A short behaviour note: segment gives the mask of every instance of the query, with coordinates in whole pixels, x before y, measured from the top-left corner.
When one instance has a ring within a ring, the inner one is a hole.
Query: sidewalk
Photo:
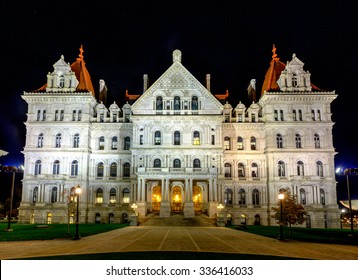
[[[358,260],[358,246],[310,243],[292,241],[281,241],[237,230],[220,227],[172,227],[150,226],[139,226],[137,227],[127,227],[96,235],[85,237],[78,241],[67,240],[26,241],[4,242],[0,242],[0,260],[62,255],[90,254],[97,253],[126,252],[153,251],[173,251],[214,252],[240,254],[255,254],[267,256],[277,256],[301,259],[336,260]]]

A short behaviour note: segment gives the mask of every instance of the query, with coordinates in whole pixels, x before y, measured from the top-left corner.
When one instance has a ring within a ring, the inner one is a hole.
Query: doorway
[[[177,213],[182,212],[182,196],[183,196],[182,192],[182,188],[179,186],[174,186],[172,189],[172,212],[176,212]]]
[[[161,195],[161,186],[154,186],[152,190],[152,211],[154,212],[158,212],[160,211]]]

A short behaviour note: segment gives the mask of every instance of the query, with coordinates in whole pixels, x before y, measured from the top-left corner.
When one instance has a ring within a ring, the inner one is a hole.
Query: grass
[[[37,240],[41,240],[64,239],[68,238],[70,239],[74,238],[75,232],[75,224],[70,224],[70,230],[68,234],[68,224],[51,224],[47,225],[31,224],[22,224],[12,223],[10,228],[14,230],[10,232],[5,231],[7,228],[7,223],[0,223],[0,241],[14,241]],[[127,224],[79,224],[79,233],[81,237],[93,235],[127,226]]]
[[[354,232],[354,237],[348,235],[351,233],[350,229],[322,228],[301,228],[295,227],[291,228],[291,236],[289,232],[289,228],[284,227],[284,238],[287,240],[292,240],[306,242],[324,243],[331,244],[335,244],[354,245],[358,246],[358,232],[356,229]],[[275,226],[247,226],[246,232],[272,238],[277,238],[279,233],[279,227]],[[232,229],[237,229],[237,226],[231,226]]]

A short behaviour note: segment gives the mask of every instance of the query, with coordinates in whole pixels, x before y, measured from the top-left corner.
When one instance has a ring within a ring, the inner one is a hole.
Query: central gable
[[[173,52],[173,63],[161,77],[147,90],[143,93],[137,101],[133,104],[131,108],[134,115],[141,115],[164,114],[168,115],[173,114],[222,114],[223,105],[181,64],[181,53],[178,49]]]

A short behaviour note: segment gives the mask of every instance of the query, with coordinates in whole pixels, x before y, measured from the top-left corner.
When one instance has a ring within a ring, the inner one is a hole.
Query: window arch
[[[173,164],[173,168],[181,168],[181,163],[180,159],[174,159]]]
[[[306,191],[302,188],[301,188],[299,193],[300,199],[300,204],[305,205],[306,205]]]
[[[224,203],[227,205],[231,205],[232,203],[232,201],[233,193],[231,189],[227,188],[226,190],[225,188],[224,197]]]
[[[194,131],[193,134],[193,145],[200,145],[200,135],[199,131]]]
[[[117,192],[115,188],[111,188],[110,191],[110,204],[115,204],[116,202],[116,200]]]
[[[193,168],[201,168],[201,163],[199,159],[194,159],[193,164]]]
[[[37,138],[37,146],[38,148],[42,148],[43,146],[44,137],[43,133],[40,133]]]
[[[314,147],[317,148],[321,148],[320,140],[320,136],[316,133],[314,135]]]
[[[51,190],[51,203],[53,203],[57,202],[57,187],[53,187]]]
[[[179,96],[175,96],[174,99],[174,110],[179,110],[181,109],[180,102],[180,98]]]
[[[252,192],[252,204],[256,206],[260,205],[260,195],[259,190],[255,189]]]
[[[252,163],[251,166],[251,171],[252,177],[259,177],[258,167],[257,163]]]
[[[239,205],[246,205],[246,193],[244,189],[240,189],[238,193],[238,201]]]
[[[33,190],[32,197],[32,203],[36,203],[38,199],[38,192],[39,188],[37,187],[36,186]]]
[[[77,160],[73,160],[71,163],[71,176],[77,176],[78,174],[78,162]]]
[[[96,203],[100,204],[103,203],[103,190],[102,188],[98,188],[96,191]]]
[[[117,150],[118,148],[118,138],[119,137],[115,136],[113,137],[112,138],[112,142],[111,149],[113,150]]]
[[[226,137],[228,136],[224,137],[224,150],[231,150],[231,142],[230,144],[231,140],[230,137]]]
[[[316,175],[320,177],[323,177],[324,173],[323,175],[323,165],[321,161],[317,161],[316,164]]]
[[[53,175],[56,175],[60,174],[60,162],[59,160],[55,160],[53,163]]]
[[[161,141],[162,141],[161,137],[161,133],[158,129],[156,132],[155,130],[154,140],[154,144],[157,145],[161,145]]]
[[[159,159],[155,159],[154,162],[153,167],[156,168],[161,168],[161,160]]]
[[[99,139],[99,150],[104,150],[105,144],[105,137],[103,136],[102,135]]]
[[[128,136],[124,138],[124,145],[123,149],[125,150],[129,150],[130,148],[130,137]]]
[[[192,110],[198,110],[198,97],[196,96],[192,96],[192,102],[191,106]]]
[[[304,165],[302,161],[298,161],[297,164],[297,175],[300,176],[304,176]]]
[[[156,110],[163,110],[163,100],[161,96],[158,96],[156,99]]]
[[[243,178],[245,177],[245,165],[242,163],[238,163],[238,177]]]
[[[256,139],[253,135],[250,139],[250,142],[251,150],[256,150],[257,146],[256,148]]]
[[[35,163],[35,166],[34,175],[39,175],[41,174],[42,164],[41,160],[37,160]]]
[[[278,176],[280,177],[284,177],[286,176],[285,167],[285,163],[283,161],[279,161],[278,164]]]
[[[276,133],[276,142],[277,148],[283,148],[283,138],[282,134],[278,133],[277,135]]]
[[[97,164],[97,177],[103,177],[104,175],[104,164],[101,162]]]
[[[237,139],[237,149],[240,150],[244,150],[244,146],[243,139],[240,135]]]
[[[73,139],[73,148],[77,148],[79,147],[80,137],[79,133],[75,133],[77,134],[74,134]]]
[[[59,134],[56,134],[55,139],[55,146],[56,148],[60,148],[61,146],[61,140],[62,138],[61,133],[57,133]]]
[[[114,178],[117,177],[117,163],[113,162],[112,164],[111,162],[110,169],[110,177]]]
[[[175,131],[174,134],[174,145],[180,145],[181,140],[180,133],[179,131]]]
[[[302,136],[298,133],[296,133],[295,136],[295,142],[296,148],[302,148]]]
[[[231,164],[229,163],[225,163],[224,168],[224,176],[227,178],[231,178]]]
[[[124,163],[123,166],[123,177],[130,177],[130,164],[128,163]]]

